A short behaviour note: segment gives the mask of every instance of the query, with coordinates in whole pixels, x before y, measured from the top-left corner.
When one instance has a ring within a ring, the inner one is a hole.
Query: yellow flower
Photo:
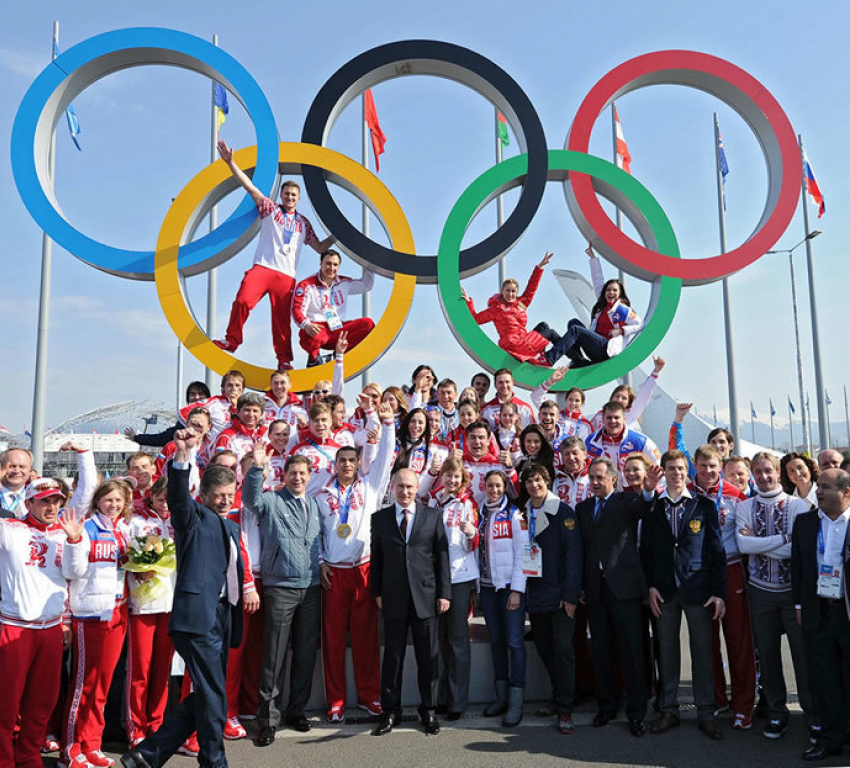
[[[146,552],[152,552],[154,549],[154,545],[148,541],[144,546],[145,553]]]
[[[162,554],[164,550],[164,547],[161,541],[157,541],[153,546],[154,551],[158,554]]]

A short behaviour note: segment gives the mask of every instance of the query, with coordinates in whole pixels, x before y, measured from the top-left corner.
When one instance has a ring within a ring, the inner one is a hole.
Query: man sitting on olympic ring
[[[258,208],[262,223],[252,267],[245,273],[233,304],[224,340],[214,340],[216,345],[228,352],[234,352],[243,341],[242,330],[250,312],[267,293],[271,304],[272,338],[279,370],[292,369],[290,313],[297,264],[303,245],[308,244],[318,253],[324,253],[336,240],[331,236],[319,241],[308,219],[295,210],[300,197],[300,186],[292,181],[285,181],[281,189],[281,205],[277,205],[269,198],[264,196],[235,162],[232,149],[222,140],[218,142],[219,154],[239,183],[253,199]]]
[[[292,317],[301,330],[299,336],[300,345],[308,354],[307,367],[328,362],[332,356],[322,357],[320,353],[321,349],[334,349],[341,333],[346,331],[349,348],[353,348],[364,339],[374,327],[374,323],[370,318],[345,319],[348,296],[368,292],[374,284],[374,273],[364,268],[360,280],[338,275],[341,259],[340,254],[330,248],[321,254],[319,273],[299,282],[296,287],[292,304]]]

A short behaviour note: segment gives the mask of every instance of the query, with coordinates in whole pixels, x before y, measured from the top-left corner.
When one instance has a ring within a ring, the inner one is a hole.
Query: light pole
[[[766,251],[770,254],[788,253],[789,257],[790,274],[792,295],[792,303],[796,349],[797,370],[803,434],[803,438],[806,444],[808,454],[812,454],[810,428],[808,422],[808,415],[804,406],[805,400],[805,393],[803,369],[798,319],[795,272],[793,258],[793,251],[801,245],[821,234],[821,230],[815,229],[805,238],[790,249],[778,249]]]

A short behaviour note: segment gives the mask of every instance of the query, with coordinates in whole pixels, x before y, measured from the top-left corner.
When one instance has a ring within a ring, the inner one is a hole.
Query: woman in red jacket
[[[527,310],[538,288],[545,267],[554,255],[547,251],[540,263],[535,266],[524,292],[518,296],[519,284],[514,278],[504,280],[500,292],[489,299],[487,308],[479,313],[475,311],[472,300],[463,289],[463,296],[475,320],[481,325],[493,321],[499,336],[498,345],[503,349],[521,361],[528,361],[550,368],[550,363],[546,361],[542,354],[547,345],[560,339],[559,335],[544,322],[539,323],[531,332],[527,331]]]

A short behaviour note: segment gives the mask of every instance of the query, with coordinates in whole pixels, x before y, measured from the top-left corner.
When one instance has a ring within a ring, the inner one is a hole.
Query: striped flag
[[[506,118],[500,111],[497,111],[497,122],[496,126],[497,130],[497,137],[501,143],[502,147],[506,147],[510,144],[510,140]]]
[[[616,131],[616,157],[617,165],[630,174],[630,168],[631,156],[623,132],[616,108],[614,108]]]
[[[6,434],[10,434],[9,430],[4,426],[0,425],[0,433]]]
[[[66,108],[66,118],[70,136],[71,139],[78,150],[82,151],[77,137],[81,134],[81,127],[77,117],[73,102]],[[53,54],[54,58],[59,57],[61,53],[55,39],[53,45]]]
[[[792,414],[796,414],[796,410],[789,396],[788,399],[788,406]]]
[[[751,408],[751,417],[754,421],[757,417],[757,415],[753,404],[751,400],[750,404]]]
[[[725,183],[729,170],[722,138],[718,126],[718,152],[719,162],[722,184],[722,189],[723,209],[726,210]]]
[[[214,87],[214,104],[216,111],[217,132],[220,131],[221,125],[226,121],[226,117],[229,113],[229,107],[226,89],[217,82]]]
[[[805,150],[803,148],[803,158],[806,190],[814,204],[818,205],[818,218],[822,217],[825,212],[825,201],[816,179],[814,172]]]
[[[382,130],[379,122],[371,89],[367,89],[364,94],[365,106],[365,120],[370,132],[375,162],[376,171],[379,171],[379,155],[384,153],[384,146],[386,142],[386,137]]]

